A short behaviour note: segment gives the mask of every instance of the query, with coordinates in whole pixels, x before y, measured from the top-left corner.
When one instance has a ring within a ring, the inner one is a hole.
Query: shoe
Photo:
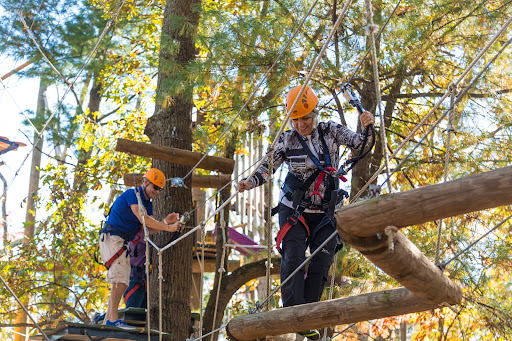
[[[105,317],[105,313],[95,313],[92,319],[92,322],[95,324],[102,324]]]
[[[137,330],[137,327],[126,324],[123,320],[119,319],[115,321],[106,320],[106,323],[104,323],[108,326],[111,326],[119,328],[126,330]]]
[[[318,330],[314,329],[310,330],[301,332],[298,332],[298,334],[307,338],[307,339],[315,341],[320,340],[320,334]]]

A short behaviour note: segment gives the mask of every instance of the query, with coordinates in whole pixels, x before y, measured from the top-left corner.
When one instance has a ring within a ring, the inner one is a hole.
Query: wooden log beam
[[[202,175],[192,174],[192,188],[221,188],[231,181],[231,174],[207,175]],[[125,186],[134,186],[134,176],[138,187],[142,182],[143,174],[127,173],[123,175]]]
[[[204,154],[200,153],[176,148],[155,145],[123,139],[118,139],[116,149],[116,151],[124,152],[145,157],[158,159],[172,163],[192,167],[196,165]],[[204,160],[198,165],[198,168],[215,171],[218,171],[227,174],[232,174],[234,167],[234,160],[220,157],[210,156],[206,156]]]
[[[337,223],[348,234],[361,237],[374,236],[378,233],[382,233],[387,226],[392,225],[400,228],[467,213],[510,204],[512,203],[512,165],[500,169],[469,176],[452,181],[422,187],[399,193],[383,195],[377,198],[363,201],[340,208],[336,213]]]
[[[397,231],[391,236],[392,244],[392,251],[389,250],[388,235],[382,236],[380,240],[376,237],[372,242],[370,238],[364,238],[352,239],[348,236],[342,233],[342,238],[360,252],[368,259],[385,272],[392,277],[422,300],[437,305],[447,303],[451,305],[460,304],[462,297],[462,290],[454,283],[436,266],[412,243],[401,232]]]
[[[229,322],[226,328],[230,340],[247,341],[277,335],[346,324],[423,311],[438,308],[436,304],[424,302],[404,287],[354,296],[289,307],[270,311],[236,317]]]

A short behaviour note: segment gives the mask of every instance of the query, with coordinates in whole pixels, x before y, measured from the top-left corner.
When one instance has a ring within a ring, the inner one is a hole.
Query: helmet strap
[[[147,185],[146,187],[144,180],[146,179],[143,179],[142,184],[143,191],[147,201],[148,198],[149,200],[149,196],[146,190]]]

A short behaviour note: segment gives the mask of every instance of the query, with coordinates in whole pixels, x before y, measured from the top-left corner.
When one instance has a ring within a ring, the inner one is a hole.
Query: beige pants
[[[106,280],[110,283],[120,283],[129,285],[130,274],[131,268],[129,255],[126,249],[111,265],[108,271]],[[100,238],[99,245],[101,257],[103,264],[110,260],[124,245],[124,241],[119,235],[112,235],[109,233],[101,233]]]

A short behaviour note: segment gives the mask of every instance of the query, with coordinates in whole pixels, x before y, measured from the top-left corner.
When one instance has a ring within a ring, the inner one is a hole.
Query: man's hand
[[[180,217],[178,213],[173,212],[173,213],[168,214],[166,218],[164,220],[165,223],[169,225],[170,224],[174,223],[178,221]]]
[[[180,230],[179,222],[175,222],[173,223],[168,225],[168,227],[167,231],[171,232],[175,232]]]

